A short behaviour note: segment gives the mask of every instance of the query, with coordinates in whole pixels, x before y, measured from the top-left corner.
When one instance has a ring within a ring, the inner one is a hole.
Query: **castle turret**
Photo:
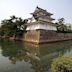
[[[27,29],[25,30],[35,30],[39,29],[50,30],[55,30],[56,32],[56,26],[52,21],[56,19],[51,18],[51,14],[52,16],[53,14],[46,11],[47,10],[42,9],[37,6],[34,12],[32,13],[30,14],[32,14],[32,18],[29,18],[28,24],[27,25]]]
[[[56,19],[51,18],[51,17],[53,14],[46,11],[47,10],[42,9],[37,6],[34,12],[32,14],[31,12],[32,18],[30,18],[28,19],[28,23],[26,24],[27,26],[26,30],[27,30],[26,34],[25,35],[25,41],[31,42],[35,43],[33,42],[37,43],[48,42],[51,37],[51,35],[55,34],[53,35],[55,35],[56,29],[57,31],[56,26],[52,21]]]

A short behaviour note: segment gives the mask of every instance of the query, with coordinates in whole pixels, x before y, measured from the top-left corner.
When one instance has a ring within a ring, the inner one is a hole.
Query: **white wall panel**
[[[26,29],[27,30],[35,30],[39,29],[50,30],[55,30],[56,31],[57,30],[55,26],[48,24],[30,24],[32,25],[28,25]]]

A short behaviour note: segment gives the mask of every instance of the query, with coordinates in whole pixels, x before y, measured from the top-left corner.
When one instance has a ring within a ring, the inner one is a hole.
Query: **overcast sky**
[[[25,18],[23,19],[31,17],[30,13],[31,13],[35,10],[36,6],[38,6],[42,8],[47,10],[47,11],[52,13],[55,15],[51,16],[57,20],[59,18],[64,17],[65,18],[65,22],[70,23],[72,23],[72,0],[0,0],[0,21],[4,19],[9,18],[9,16],[16,15],[14,16]]]

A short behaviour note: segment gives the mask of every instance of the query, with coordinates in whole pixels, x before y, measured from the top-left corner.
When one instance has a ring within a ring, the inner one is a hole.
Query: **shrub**
[[[51,68],[52,72],[72,72],[72,57],[70,56],[64,56],[62,57],[61,57],[54,59],[51,65]]]

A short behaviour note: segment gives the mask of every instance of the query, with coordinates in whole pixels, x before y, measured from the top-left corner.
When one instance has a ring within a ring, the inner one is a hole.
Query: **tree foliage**
[[[71,27],[71,25],[67,26],[64,21],[66,20],[63,18],[58,19],[58,22],[56,23],[57,27],[57,31],[60,32],[64,32],[64,33],[68,32],[72,32]]]
[[[68,56],[62,56],[64,57],[60,57],[53,60],[51,67],[52,72],[72,72],[72,57]]]
[[[25,31],[25,27],[26,29],[25,24],[26,22],[27,24],[27,20],[23,20],[22,18],[19,18],[15,16],[10,16],[10,19],[6,19],[1,22],[2,26],[1,24],[0,31],[0,35],[3,36],[14,36],[12,35],[18,36],[22,35]]]
[[[64,20],[64,18],[61,18],[57,20],[59,21],[55,24],[57,24],[57,31],[60,32],[66,32],[67,31],[67,27],[64,23],[65,18]]]

